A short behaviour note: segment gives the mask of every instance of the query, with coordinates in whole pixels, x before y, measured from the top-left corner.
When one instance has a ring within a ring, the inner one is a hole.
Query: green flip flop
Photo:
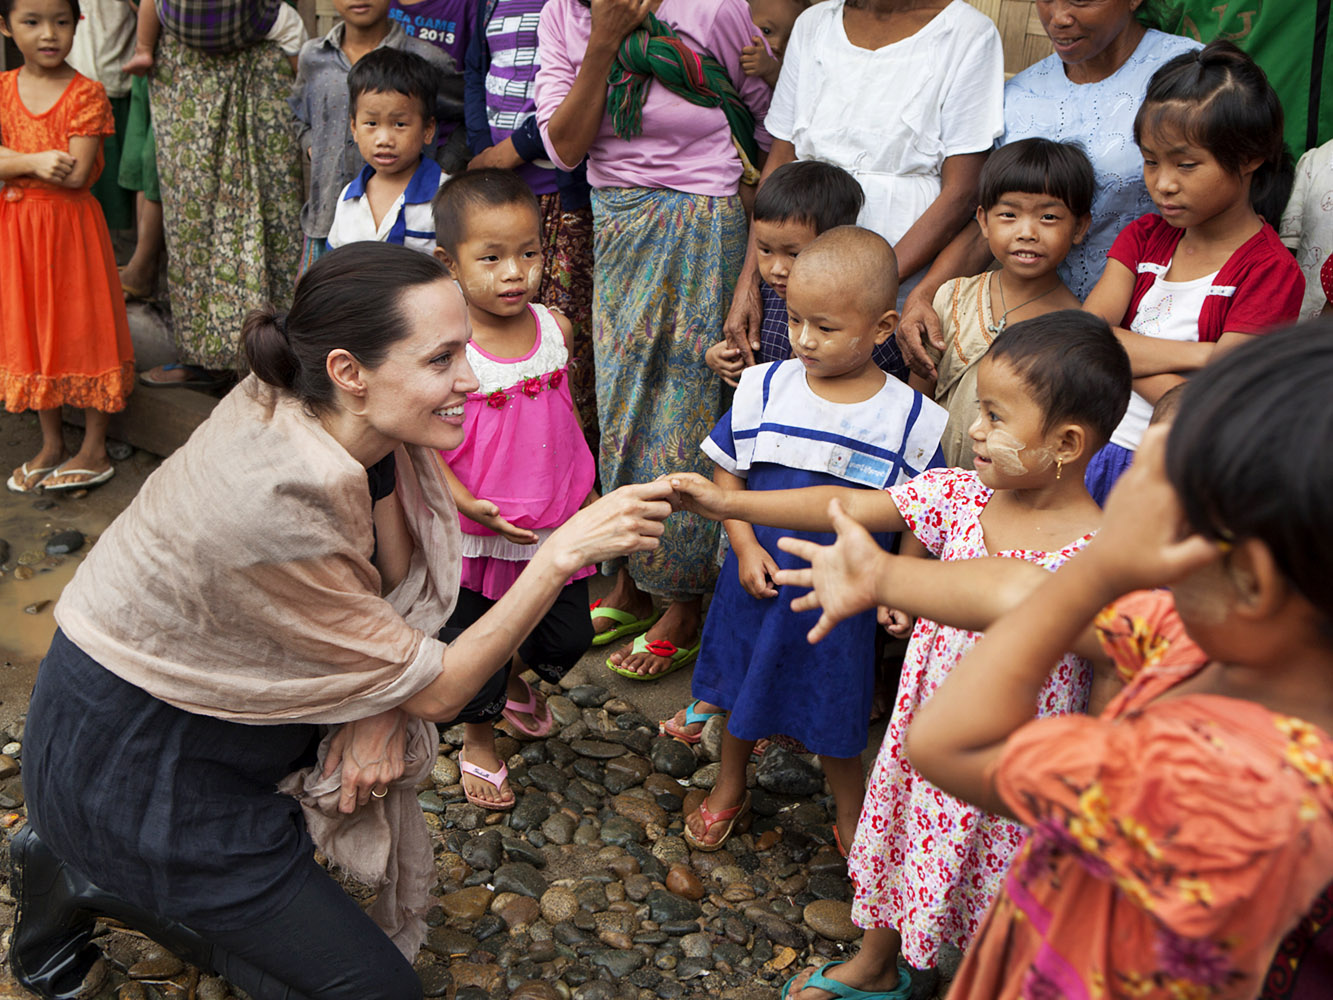
[[[590,605],[590,613],[594,623],[600,618],[607,618],[619,624],[615,627],[595,634],[591,645],[598,646],[610,644],[620,639],[646,632],[662,615],[662,610],[655,610],[648,618],[636,619],[630,613],[614,608],[601,606],[601,601],[597,600]]]
[[[692,647],[680,648],[668,640],[658,640],[648,641],[644,635],[640,635],[634,641],[631,648],[631,654],[649,653],[664,658],[670,658],[670,665],[666,670],[651,674],[643,674],[628,670],[613,664],[608,657],[606,665],[609,670],[628,679],[639,681],[653,681],[666,676],[692,663],[697,657],[701,643],[697,643]]]

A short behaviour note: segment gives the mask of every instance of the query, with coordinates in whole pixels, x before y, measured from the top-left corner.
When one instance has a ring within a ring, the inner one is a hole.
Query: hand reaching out
[[[672,503],[675,509],[696,513],[708,519],[717,521],[726,518],[722,506],[728,493],[710,479],[698,473],[670,473],[661,478],[668,480],[675,493]]]
[[[1168,426],[1158,425],[1146,430],[1132,464],[1116,484],[1107,500],[1101,529],[1080,558],[1097,559],[1107,580],[1115,584],[1117,593],[1169,585],[1220,557],[1227,545],[1188,532],[1177,493],[1166,477],[1165,457]]]
[[[829,546],[789,537],[779,539],[779,548],[811,563],[809,570],[779,570],[774,577],[775,584],[812,588],[811,592],[792,601],[792,610],[799,611],[821,608],[823,613],[807,637],[812,644],[824,638],[837,623],[878,605],[876,581],[891,558],[861,525],[846,514],[836,499],[829,503],[830,518],[836,533],[836,542]]]

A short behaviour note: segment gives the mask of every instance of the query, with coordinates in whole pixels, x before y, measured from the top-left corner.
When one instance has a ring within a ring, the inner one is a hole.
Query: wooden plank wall
[[[995,21],[999,30],[1004,48],[1006,77],[1011,76],[1052,53],[1053,48],[1039,21],[1032,0],[967,0],[975,7]]]

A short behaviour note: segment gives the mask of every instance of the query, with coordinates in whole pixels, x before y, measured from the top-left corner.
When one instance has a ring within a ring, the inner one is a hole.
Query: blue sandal
[[[822,974],[830,968],[845,963],[841,962],[826,963],[810,976],[802,989],[810,988],[823,990],[832,994],[840,1000],[907,1000],[911,994],[911,977],[903,962],[898,961],[898,984],[893,990],[875,992],[858,990],[846,984],[828,978]],[[780,995],[781,1000],[787,1000],[791,987],[797,976],[793,976],[784,986]]]
[[[692,734],[675,725],[675,715],[672,718],[659,722],[659,732],[663,734],[691,745],[697,744],[701,739],[702,732]],[[700,703],[700,699],[695,699],[685,709],[685,726],[705,723],[711,718],[727,715],[725,711],[702,713],[697,711],[697,707]]]

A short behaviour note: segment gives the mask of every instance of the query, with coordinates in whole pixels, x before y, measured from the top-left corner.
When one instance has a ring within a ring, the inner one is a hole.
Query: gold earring
[[[1059,481],[1062,474],[1063,462],[1061,459],[1057,459],[1057,471],[1056,480]]]

